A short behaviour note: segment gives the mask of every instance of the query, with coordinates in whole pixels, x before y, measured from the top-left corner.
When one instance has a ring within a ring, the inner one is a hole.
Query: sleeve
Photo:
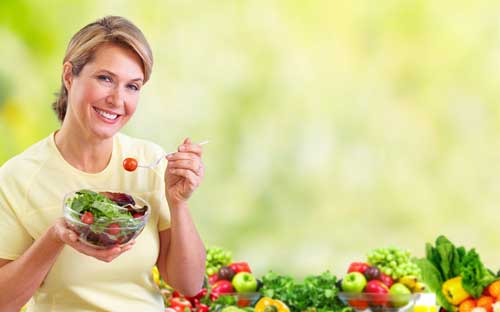
[[[4,259],[13,260],[17,259],[20,256],[30,247],[33,242],[31,235],[27,231],[20,220],[18,214],[15,209],[15,204],[20,205],[21,203],[11,196],[9,198],[7,189],[9,185],[16,185],[8,182],[8,177],[5,177],[5,172],[0,172],[0,236],[2,239],[0,242],[0,258]]]
[[[170,228],[170,213],[165,193],[165,182],[164,177],[165,171],[167,167],[167,161],[162,161],[158,167],[155,171],[159,182],[158,183],[159,186],[157,187],[158,191],[157,194],[159,202],[159,210],[158,227],[159,231],[163,231]],[[164,150],[160,148],[159,156],[167,154]]]

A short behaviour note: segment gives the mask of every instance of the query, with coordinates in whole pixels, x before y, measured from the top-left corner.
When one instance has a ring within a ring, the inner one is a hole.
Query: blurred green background
[[[500,3],[495,1],[390,1],[298,1],[70,1],[1,1],[0,9],[0,165],[60,126],[50,107],[59,88],[63,54],[70,37],[83,26],[105,15],[123,15],[141,27],[156,54],[152,80],[144,87],[137,113],[123,132],[157,142],[167,150],[174,149],[186,135],[197,141],[211,139],[205,149],[206,179],[192,200],[192,212],[205,243],[231,249],[235,260],[247,260],[259,276],[271,269],[299,277],[327,270],[342,275],[351,260],[363,260],[367,251],[377,247],[400,246],[422,257],[426,243],[443,233],[458,244],[477,248],[487,266],[497,271],[500,266],[499,210],[500,192]]]

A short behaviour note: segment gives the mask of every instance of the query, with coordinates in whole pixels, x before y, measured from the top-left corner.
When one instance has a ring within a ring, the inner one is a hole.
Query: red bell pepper
[[[235,273],[243,272],[247,272],[252,273],[250,268],[247,262],[236,262],[229,264],[229,266]]]
[[[364,273],[369,266],[367,263],[361,262],[352,262],[349,267],[348,269],[348,273],[355,272],[357,272]]]

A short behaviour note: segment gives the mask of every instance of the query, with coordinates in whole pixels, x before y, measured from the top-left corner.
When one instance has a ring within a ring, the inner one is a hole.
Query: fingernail
[[[182,151],[183,151],[187,148],[183,145],[182,146],[181,145],[179,149]]]
[[[169,159],[171,159],[173,156],[173,154],[168,154],[166,158]]]
[[[174,172],[174,169],[169,169],[169,172],[172,172],[170,173]]]
[[[76,235],[72,233],[68,235],[70,236],[69,237],[71,241],[76,241]]]

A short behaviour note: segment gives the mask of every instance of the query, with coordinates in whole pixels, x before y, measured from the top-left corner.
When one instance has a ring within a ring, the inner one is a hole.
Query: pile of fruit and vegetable
[[[194,297],[186,297],[170,287],[160,278],[157,268],[153,268],[153,276],[164,298],[167,312],[306,312],[390,311],[413,311],[414,305],[421,298],[430,294],[441,311],[460,312],[500,312],[500,273],[495,273],[485,267],[475,249],[468,250],[464,247],[457,247],[444,236],[439,236],[434,245],[427,242],[425,258],[418,259],[409,252],[396,248],[377,248],[368,253],[366,258],[348,264],[345,276],[337,277],[327,271],[317,275],[310,275],[300,281],[288,275],[271,271],[260,277],[255,276],[247,262],[233,261],[230,251],[217,247],[207,248],[206,273],[204,288]],[[416,305],[414,311],[436,311],[434,304],[424,309],[418,309]]]

